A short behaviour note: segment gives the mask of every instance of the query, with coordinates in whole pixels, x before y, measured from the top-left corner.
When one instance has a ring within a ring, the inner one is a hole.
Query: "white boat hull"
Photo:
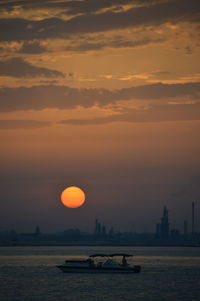
[[[138,273],[141,271],[141,267],[140,266],[126,267],[79,267],[75,267],[64,265],[59,265],[61,266],[57,266],[62,272],[67,273],[123,273],[127,274],[134,273]]]

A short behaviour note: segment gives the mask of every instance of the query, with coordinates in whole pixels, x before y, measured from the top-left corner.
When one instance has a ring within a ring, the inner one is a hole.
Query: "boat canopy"
[[[116,253],[109,255],[110,257],[121,256],[127,257],[131,257],[134,255],[123,253]]]
[[[109,257],[111,255],[105,254],[93,254],[88,257]]]
[[[118,257],[117,256],[131,257],[134,255],[123,253],[115,253],[111,254],[93,254],[88,257],[116,257],[114,256]]]

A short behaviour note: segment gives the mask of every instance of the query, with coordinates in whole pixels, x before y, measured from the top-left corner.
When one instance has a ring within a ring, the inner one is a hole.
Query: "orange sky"
[[[164,205],[168,206],[171,217],[171,226],[183,229],[183,219],[190,220],[191,201],[200,197],[199,180],[200,84],[199,57],[200,52],[198,14],[200,5],[198,0],[157,0],[151,1],[129,0],[113,0],[56,1],[52,0],[24,2],[25,1],[1,1],[0,6],[0,60],[0,120],[2,180],[0,218],[0,230],[13,228],[17,230],[32,229],[39,223],[42,229],[54,231],[77,226],[90,230],[96,217],[104,223],[119,229],[142,231],[149,228],[153,230],[160,216]],[[66,187],[71,185],[82,186],[89,198],[84,207],[73,214],[59,204],[59,193]],[[119,216],[123,209],[125,218],[119,221]],[[31,210],[30,219],[23,218]]]

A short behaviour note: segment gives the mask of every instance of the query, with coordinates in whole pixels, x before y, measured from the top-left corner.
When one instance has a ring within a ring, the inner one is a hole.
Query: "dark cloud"
[[[47,52],[48,51],[47,47],[43,46],[39,41],[35,40],[31,41],[24,41],[18,52],[20,53],[31,54],[40,54],[44,52]]]
[[[161,99],[166,98],[181,97],[185,97],[190,96],[188,97],[199,99],[200,95],[200,83],[196,83],[172,84],[166,84],[158,83],[149,85],[134,87],[129,88],[120,90],[120,97],[123,99],[131,98],[130,97],[131,94],[133,98],[144,99]]]
[[[41,110],[47,108],[55,108],[62,109],[73,108],[79,106],[86,107],[90,107],[97,103],[100,105],[105,105],[110,102],[114,102],[115,100],[113,93],[109,91],[102,89],[81,89],[71,88],[66,86],[47,85],[43,86],[24,87],[14,88],[5,88],[0,91],[0,108],[4,111],[31,110]]]
[[[59,80],[55,80],[51,79],[53,80],[40,80],[40,83],[43,85],[54,85],[59,84]]]
[[[90,0],[86,0],[84,1],[70,1],[68,2],[66,7],[67,9],[66,13],[69,14],[76,14],[85,13],[83,14],[90,13],[94,13],[100,10],[107,8],[107,9],[112,7],[120,9],[123,6],[127,4],[139,4],[141,5],[146,3],[148,1],[144,0],[97,0],[96,1]],[[154,1],[150,0],[149,0],[149,4],[150,4]]]
[[[152,38],[145,38],[137,40],[127,41],[122,38],[115,38],[117,39],[113,39],[110,41],[99,42],[93,43],[87,41],[77,44],[71,45],[65,48],[66,51],[80,51],[82,52],[87,51],[91,51],[98,50],[102,49],[106,47],[119,48],[125,48],[129,47],[133,48],[135,47],[147,45],[153,43],[160,43],[166,40],[163,38],[156,38],[158,39]]]
[[[0,110],[4,112],[23,110],[41,110],[47,108],[67,109],[79,106],[86,107],[84,108],[95,106],[93,105],[103,106],[114,103],[120,100],[139,99],[150,100],[165,100],[176,97],[186,97],[190,99],[199,99],[200,95],[200,83],[186,83],[184,84],[154,84],[110,91],[105,89],[82,89],[72,88],[65,86],[48,85],[27,87],[9,88],[2,88],[0,91]]]
[[[56,77],[64,77],[65,75],[61,72],[43,67],[35,66],[19,57],[15,57],[17,58],[13,58],[0,61],[0,76],[22,77],[51,77],[49,78]]]
[[[197,21],[197,16],[199,15],[200,5],[199,0],[175,0],[173,1],[155,2],[154,5],[150,5],[133,8],[127,11],[116,12],[108,11],[103,13],[93,14],[91,13],[79,15],[69,20],[54,18],[45,19],[40,21],[31,21],[18,18],[14,19],[0,19],[0,28],[2,29],[0,33],[0,40],[4,41],[19,40],[27,40],[51,38],[65,38],[71,35],[77,34],[92,33],[110,30],[128,28],[140,26],[156,26],[167,22],[174,23],[186,21]]]
[[[11,129],[27,129],[38,128],[47,127],[51,125],[51,122],[45,121],[27,120],[0,120],[0,130]]]
[[[151,106],[151,108],[147,110],[129,110],[122,114],[99,118],[91,119],[75,119],[63,120],[57,123],[65,125],[71,124],[72,125],[99,125],[106,124],[114,122],[158,122],[175,121],[179,121],[200,120],[200,102],[195,104],[189,104],[169,105],[155,106]]]
[[[20,6],[21,8],[28,9],[32,8],[35,9],[43,7],[41,8],[51,8],[67,10],[66,11],[67,14],[72,14],[89,13],[96,12],[99,10],[112,7],[112,6],[117,7],[128,4],[136,4],[143,5],[147,2],[149,6],[151,3],[160,2],[164,0],[94,0],[89,0],[77,1],[79,0],[71,1],[65,1],[45,0],[23,1],[17,0],[19,1],[2,1],[0,4],[0,8],[1,8],[5,10],[10,11],[14,10],[16,6]]]

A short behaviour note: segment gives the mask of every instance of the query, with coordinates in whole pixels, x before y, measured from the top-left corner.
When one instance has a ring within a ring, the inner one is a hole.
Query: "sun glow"
[[[83,190],[78,187],[74,186],[72,186],[67,188],[62,192],[61,197],[61,201],[63,204],[65,206],[69,208],[77,208],[83,205],[85,201],[85,194]]]

